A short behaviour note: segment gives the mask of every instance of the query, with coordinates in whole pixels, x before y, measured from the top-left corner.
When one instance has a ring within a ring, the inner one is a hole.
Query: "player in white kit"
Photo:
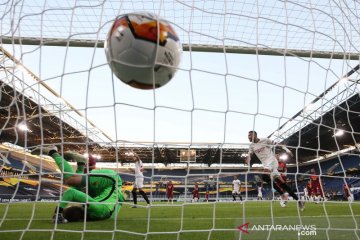
[[[241,202],[243,201],[242,198],[240,190],[241,182],[237,177],[238,176],[234,176],[233,185],[233,192],[232,190],[233,201],[236,201],[236,196],[239,196],[239,198]]]
[[[262,188],[263,184],[261,183],[262,184],[258,186],[258,191],[257,200],[263,200]]]
[[[133,208],[136,208],[137,206],[137,190],[138,188],[139,192],[143,197],[149,206],[150,202],[146,194],[143,190],[143,184],[144,180],[143,171],[144,171],[143,164],[139,157],[135,152],[133,158],[135,162],[135,170],[134,168],[135,174],[135,179],[132,192],[134,205]]]
[[[297,196],[283,180],[280,176],[280,174],[278,171],[278,162],[275,157],[273,150],[274,145],[273,141],[267,138],[263,138],[259,139],[255,131],[249,131],[248,138],[251,143],[249,147],[249,153],[245,163],[250,164],[251,157],[255,154],[261,162],[263,166],[263,173],[262,177],[264,181],[273,186],[274,189],[279,192],[280,195],[283,195],[284,193],[283,189],[291,195],[296,201],[297,199],[300,210],[304,210],[304,202],[299,200],[298,196]],[[282,148],[289,153],[291,151],[284,147]]]
[[[308,200],[309,198],[309,196],[307,186],[305,186],[304,189],[304,200]]]

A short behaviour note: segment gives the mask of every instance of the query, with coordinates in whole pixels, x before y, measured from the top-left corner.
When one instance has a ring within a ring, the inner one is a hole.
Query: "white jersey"
[[[277,162],[275,156],[275,155],[272,149],[273,147],[273,143],[270,139],[266,138],[260,138],[258,142],[256,143],[251,143],[249,147],[249,156],[252,156],[250,155],[255,154],[259,159],[264,166],[275,161],[276,162]]]
[[[258,197],[262,197],[262,187],[258,187]]]
[[[135,178],[143,178],[143,172],[140,170],[143,168],[143,164],[141,160],[137,161],[135,163]]]
[[[255,154],[259,159],[261,161],[263,165],[265,165],[271,162],[276,161],[275,156],[272,150],[273,144],[273,142],[269,139],[265,138],[261,138],[257,143],[251,143],[249,147],[249,156],[252,156],[250,155]]]
[[[238,179],[237,180],[233,180],[233,190],[237,192],[239,192],[240,188],[241,181]]]

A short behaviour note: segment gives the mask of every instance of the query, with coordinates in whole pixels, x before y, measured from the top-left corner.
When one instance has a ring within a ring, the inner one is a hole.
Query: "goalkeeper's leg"
[[[59,169],[63,174],[64,172],[64,180],[69,178],[73,175],[74,171],[72,167],[69,165],[67,161],[63,159],[61,155],[59,154],[56,146],[42,146],[36,148],[31,151],[31,154],[36,155],[41,155],[39,154],[47,155],[51,156],[55,161]]]

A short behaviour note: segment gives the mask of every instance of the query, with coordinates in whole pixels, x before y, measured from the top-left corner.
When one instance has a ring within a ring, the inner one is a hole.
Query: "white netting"
[[[356,124],[358,83],[358,70],[360,47],[359,4],[355,1],[106,1],[18,1],[0,2],[1,85],[0,106],[1,121],[0,137],[6,144],[0,148],[1,163],[0,188],[0,239],[63,239],[69,237],[83,239],[105,238],[118,239],[268,239],[301,239],[308,234],[315,239],[359,239],[359,204],[355,201],[338,201],[343,190],[343,184],[351,186],[354,196],[359,187],[359,129]],[[113,20],[121,13],[147,11],[157,14],[171,22],[178,34],[185,50],[181,64],[175,77],[165,87],[147,91],[131,88],[114,77],[106,61],[103,44]],[[72,223],[68,225],[51,224],[51,218],[55,204],[41,201],[59,200],[60,175],[52,159],[40,160],[29,155],[26,148],[50,143],[82,150],[92,148],[107,156],[98,166],[118,170],[124,181],[123,192],[129,197],[116,218],[100,222]],[[309,203],[304,213],[300,212],[295,202],[289,202],[287,210],[272,200],[272,188],[267,186],[263,202],[255,202],[257,186],[262,182],[259,165],[249,171],[244,164],[248,146],[247,132],[256,129],[260,137],[270,136],[277,141],[289,144],[294,156],[289,162],[289,177],[291,185],[301,196],[311,168],[315,168],[330,196],[319,204]],[[140,209],[131,209],[131,183],[133,179],[133,164],[125,161],[132,151],[138,152],[145,163],[145,188],[153,205],[147,209],[139,195]],[[237,174],[242,182],[241,194],[246,203],[229,203],[232,199],[232,177]],[[176,204],[167,204],[164,190],[169,179],[175,183]],[[200,200],[209,194],[209,202],[194,202],[192,192],[196,182],[200,184]],[[347,141],[338,140],[335,134],[343,128],[349,137]],[[285,230],[296,225],[311,227],[309,231]],[[189,162],[180,154],[195,151]],[[246,233],[244,226],[248,226],[251,236]],[[318,134],[306,135],[311,130]]]
[[[177,26],[179,34],[184,44],[217,45],[224,45],[240,47],[262,47],[276,49],[293,49],[311,51],[341,52],[345,55],[359,52],[358,7],[355,1],[338,2],[334,1],[279,1],[275,2],[263,1],[256,3],[252,1],[231,2],[225,1],[104,1],[38,1],[19,1],[15,3],[6,2],[1,5],[2,18],[1,27],[1,33],[2,37],[45,38],[96,40],[104,40],[114,17],[122,13],[148,11],[159,14]]]

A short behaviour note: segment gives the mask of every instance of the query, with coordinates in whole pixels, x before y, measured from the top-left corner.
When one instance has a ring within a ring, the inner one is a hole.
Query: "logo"
[[[249,234],[248,229],[248,227],[249,223],[246,223],[240,226],[238,226],[238,230],[239,230],[247,234]]]
[[[237,227],[238,230],[247,234],[251,233],[248,231],[296,231],[299,236],[317,236],[316,225],[254,225],[251,227],[249,227],[249,222],[241,225]]]

